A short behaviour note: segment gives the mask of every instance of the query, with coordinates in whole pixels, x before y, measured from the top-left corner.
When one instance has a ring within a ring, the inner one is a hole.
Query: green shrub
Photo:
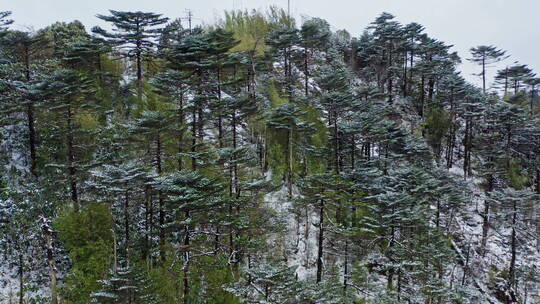
[[[113,237],[112,232],[113,226],[113,222],[109,207],[103,204],[86,203],[78,214],[72,211],[66,212],[55,220],[54,225],[60,239],[64,247],[68,252],[72,265],[70,273],[65,277],[65,284],[61,289],[62,296],[66,301],[66,303],[78,303],[85,304],[90,302],[90,293],[101,288],[98,280],[105,279],[108,275],[108,270],[110,267],[113,255]]]

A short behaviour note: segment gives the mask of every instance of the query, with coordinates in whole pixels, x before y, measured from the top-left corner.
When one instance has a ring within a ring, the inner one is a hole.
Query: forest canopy
[[[510,63],[511,52],[492,45],[471,46],[469,54],[456,54],[450,44],[428,35],[420,23],[400,24],[392,14],[383,12],[357,37],[344,30],[335,31],[321,17],[297,21],[281,8],[271,7],[266,10],[228,10],[218,22],[199,27],[184,19],[172,20],[157,12],[108,11],[95,15],[108,26],[90,28],[77,21],[55,23],[35,31],[15,30],[10,11],[0,11],[0,182],[0,303],[182,303],[186,304],[289,303],[540,303],[540,196],[540,110],[537,88],[540,80],[527,64]],[[481,87],[469,82],[460,73],[459,65],[466,59],[477,65]],[[492,80],[485,71],[508,60]]]

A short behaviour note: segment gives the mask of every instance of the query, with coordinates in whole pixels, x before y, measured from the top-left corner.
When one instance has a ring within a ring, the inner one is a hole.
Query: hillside
[[[170,20],[159,13],[112,11],[96,16],[111,28],[93,27],[89,33],[80,22],[58,22],[36,31],[19,31],[11,28],[10,12],[0,12],[0,190],[0,303],[182,303],[186,304],[283,303],[528,303],[540,303],[540,127],[537,88],[540,80],[527,65],[516,63],[498,71],[492,88],[485,71],[510,56],[496,46],[472,46],[470,55],[451,52],[451,45],[429,36],[420,23],[401,24],[388,12],[366,25],[362,36],[352,37],[346,30],[332,31],[327,21],[315,17],[299,23],[275,6],[265,11],[229,11],[217,23],[198,27],[181,20]],[[467,82],[458,71],[462,59],[477,63],[482,88]]]

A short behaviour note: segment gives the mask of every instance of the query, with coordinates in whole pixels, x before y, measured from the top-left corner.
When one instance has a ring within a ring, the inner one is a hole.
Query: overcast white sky
[[[415,21],[425,26],[428,34],[448,44],[452,44],[464,61],[460,68],[467,79],[479,84],[477,77],[470,75],[478,70],[463,58],[468,58],[468,48],[483,44],[488,45],[492,44],[507,51],[511,56],[506,63],[510,64],[515,61],[529,65],[540,74],[540,56],[537,55],[540,49],[540,20],[539,16],[540,1],[536,0],[323,0],[291,0],[291,12],[301,21],[301,16],[325,18],[331,25],[334,30],[345,29],[357,37],[375,17],[384,11],[394,14],[400,22],[407,23]],[[222,16],[224,10],[262,8],[272,5],[287,7],[287,0],[223,0],[219,1],[205,0],[186,1],[170,0],[0,0],[0,10],[9,10],[13,12],[14,28],[21,29],[27,27],[38,29],[57,21],[66,21],[79,20],[89,28],[95,25],[104,25],[94,16],[98,13],[107,14],[107,9],[159,12],[170,18],[184,17],[186,8],[192,10],[196,21],[210,23]],[[491,77],[497,68],[492,68]]]

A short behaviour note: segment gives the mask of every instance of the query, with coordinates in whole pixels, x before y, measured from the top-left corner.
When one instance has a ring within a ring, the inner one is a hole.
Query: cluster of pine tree
[[[111,30],[95,27],[88,33],[80,22],[56,23],[34,32],[11,30],[10,12],[0,12],[0,240],[2,263],[1,303],[216,303],[540,303],[540,205],[540,109],[536,92],[540,80],[527,65],[512,65],[496,73],[495,87],[487,88],[486,68],[509,57],[494,45],[473,47],[468,59],[479,65],[482,89],[467,82],[457,70],[461,58],[447,44],[427,35],[419,23],[401,24],[384,12],[357,38],[342,30],[333,33],[326,21],[314,17],[298,25],[283,9],[271,8],[267,11],[230,11],[215,25],[196,28],[154,13],[114,11],[96,17],[109,23]]]

